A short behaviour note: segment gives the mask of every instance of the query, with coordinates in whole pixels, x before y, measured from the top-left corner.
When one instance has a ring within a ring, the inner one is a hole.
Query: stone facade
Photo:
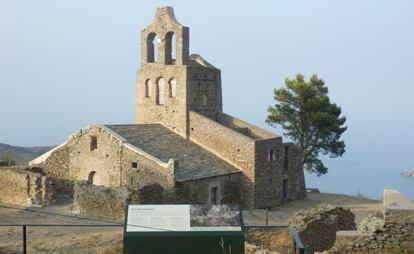
[[[222,204],[240,204],[240,174],[231,174],[227,175],[223,175],[221,176],[197,179],[190,181],[180,182],[176,184],[176,189],[177,201],[183,203],[202,204],[206,204],[211,203],[212,195],[213,194],[209,191],[213,188],[217,188],[217,200]]]
[[[368,232],[350,231],[341,231],[337,232],[335,246],[329,253],[401,253],[414,253],[414,204],[404,197],[396,190],[384,190],[384,204],[382,225],[378,225],[377,221],[375,222],[376,226],[368,226]]]
[[[189,29],[183,26],[176,20],[172,8],[168,7],[157,8],[157,12],[151,24],[141,32],[141,47],[142,51],[141,68],[138,72],[136,87],[136,113],[135,118],[137,124],[150,123],[160,123],[168,127],[223,159],[242,171],[240,198],[244,207],[259,208],[274,206],[284,200],[302,198],[306,195],[305,191],[304,180],[299,154],[293,145],[283,144],[282,138],[250,124],[223,113],[222,106],[222,96],[221,71],[209,63],[199,55],[189,55]],[[173,55],[172,39],[175,34],[176,53]],[[286,150],[291,152],[285,157],[285,146],[291,148]],[[272,159],[267,159],[270,151],[274,152]],[[156,57],[154,47],[158,48],[158,58]],[[285,158],[290,160],[285,167]],[[171,58],[175,54],[176,59]]]
[[[92,125],[84,128],[69,137],[66,142],[31,162],[31,164],[41,168],[58,182],[60,181],[68,184],[56,186],[66,188],[60,193],[73,195],[74,191],[73,186],[75,181],[88,181],[95,185],[100,185],[108,187],[114,187],[129,186],[139,188],[157,183],[161,185],[168,192],[172,192],[174,187],[174,160],[165,163],[149,155],[126,142],[123,138],[104,126]],[[91,149],[91,138],[96,139],[97,149]],[[137,167],[133,169],[133,163],[137,163]]]
[[[0,203],[24,206],[30,206],[34,205],[41,206],[48,205],[52,202],[55,195],[54,190],[54,186],[52,180],[48,177],[40,170],[36,168],[8,167],[0,167]]]
[[[306,196],[304,178],[300,155],[294,145],[283,142],[281,137],[224,113],[222,106],[222,94],[221,71],[209,63],[199,55],[189,55],[189,28],[182,25],[175,19],[172,7],[159,7],[150,25],[141,32],[141,67],[137,73],[135,101],[135,125],[91,125],[72,135],[67,142],[31,162],[40,167],[62,187],[62,193],[73,194],[73,184],[77,181],[83,181],[112,188],[126,186],[136,189],[157,184],[163,189],[164,203],[239,203],[245,208],[261,208],[274,206],[286,200],[302,198]]]

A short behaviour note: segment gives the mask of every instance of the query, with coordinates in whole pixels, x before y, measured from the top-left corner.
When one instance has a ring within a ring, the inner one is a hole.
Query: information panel
[[[148,232],[171,231],[190,231],[190,205],[129,205],[128,210],[127,225],[126,232]]]

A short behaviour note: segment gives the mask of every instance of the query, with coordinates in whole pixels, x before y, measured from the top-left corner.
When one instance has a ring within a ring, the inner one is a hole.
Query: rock
[[[322,205],[316,208],[303,211],[296,214],[289,220],[289,224],[294,225],[299,234],[300,238],[304,244],[310,246],[311,249],[309,253],[325,251],[333,247],[336,237],[336,231],[343,230],[356,230],[355,220],[355,216],[349,209],[345,209],[342,207],[330,205]]]
[[[357,230],[362,233],[366,233],[369,234],[373,233],[382,232],[384,231],[384,219],[382,218],[382,214],[377,214],[373,215],[370,215],[368,216],[358,225]]]
[[[259,246],[246,242],[245,245],[245,253],[248,254],[279,254],[279,252],[272,251],[265,249],[259,247]]]
[[[412,170],[409,170],[403,173],[403,175],[414,177],[414,169],[410,169]]]

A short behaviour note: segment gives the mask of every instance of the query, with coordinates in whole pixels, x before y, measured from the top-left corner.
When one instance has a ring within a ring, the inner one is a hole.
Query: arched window
[[[171,80],[170,78],[169,85],[169,94],[171,98],[175,98],[176,96],[176,81],[173,77]]]
[[[88,178],[87,183],[90,184],[94,184],[94,177],[96,173],[96,171],[91,171],[88,176]]]
[[[159,78],[157,81],[157,104],[160,105],[164,105],[165,101],[164,92],[164,88],[165,82],[163,78]]]
[[[165,53],[166,63],[167,64],[175,64],[176,54],[176,37],[174,33],[175,32],[168,32],[166,35]]]
[[[160,41],[158,37],[155,33],[150,33],[147,38],[147,62],[151,63],[152,62],[157,62],[158,60],[158,44]]]
[[[147,79],[145,82],[145,97],[149,97],[147,98],[151,97],[152,91],[152,83],[150,79]]]

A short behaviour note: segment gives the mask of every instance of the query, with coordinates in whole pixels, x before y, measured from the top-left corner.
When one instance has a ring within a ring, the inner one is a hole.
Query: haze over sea
[[[414,80],[413,76],[414,56],[414,1],[357,0],[337,1],[326,0],[270,1],[185,1],[123,1],[89,0],[58,1],[54,0],[31,1],[0,1],[0,107],[1,111],[0,142],[23,146],[60,144],[71,133],[91,123],[114,124],[133,123],[135,74],[140,64],[140,51],[139,32],[150,23],[158,5],[170,5],[174,7],[177,18],[183,24],[190,27],[190,52],[200,54],[208,61],[222,70],[223,102],[225,112],[264,128],[281,133],[280,129],[272,129],[264,123],[267,107],[273,103],[272,89],[283,85],[285,77],[293,78],[298,71],[308,77],[315,72],[325,80],[332,100],[342,107],[349,128],[343,137],[347,145],[347,151],[343,158],[325,160],[329,168],[328,174],[321,177],[307,175],[307,186],[319,188],[326,192],[353,194],[361,193],[371,198],[381,198],[383,188],[396,188],[414,200],[414,179],[399,174],[414,167]]]

